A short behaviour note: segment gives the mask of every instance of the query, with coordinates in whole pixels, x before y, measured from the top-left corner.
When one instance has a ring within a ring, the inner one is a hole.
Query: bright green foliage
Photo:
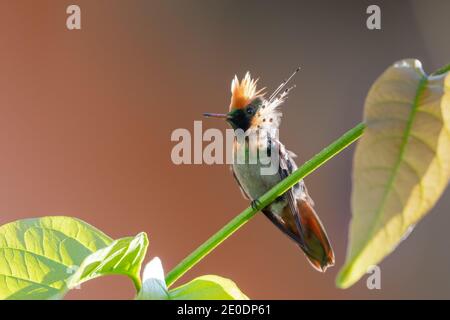
[[[69,288],[73,288],[84,282],[97,277],[105,275],[125,275],[130,277],[133,281],[138,291],[141,287],[140,274],[140,269],[148,247],[148,240],[145,233],[140,233],[135,237],[130,237],[124,238],[114,241],[108,246],[93,253],[85,258],[83,262],[71,278],[68,285]]]
[[[67,282],[77,266],[81,264],[86,257],[97,250],[105,247],[112,242],[110,238],[97,229],[77,219],[65,217],[45,217],[41,218],[21,220],[4,225],[0,227],[0,299],[41,299],[60,298],[67,290]]]

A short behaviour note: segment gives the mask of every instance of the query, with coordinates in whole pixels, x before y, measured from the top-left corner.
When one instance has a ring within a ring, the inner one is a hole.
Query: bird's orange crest
[[[251,73],[247,72],[244,78],[240,82],[236,75],[231,84],[231,91],[232,95],[230,105],[230,110],[236,109],[240,109],[245,107],[254,99],[259,96],[265,95],[263,93],[264,88],[257,90],[257,83],[258,79],[252,79],[250,74]]]

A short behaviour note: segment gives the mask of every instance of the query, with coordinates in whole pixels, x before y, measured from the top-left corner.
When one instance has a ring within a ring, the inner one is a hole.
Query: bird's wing
[[[288,204],[277,218],[280,223],[275,223],[278,227],[295,241],[299,245],[306,255],[311,264],[319,271],[325,271],[326,268],[334,264],[334,254],[324,228],[313,207],[313,203],[307,192],[304,182],[301,181],[284,194]],[[297,168],[289,153],[279,141],[276,140],[271,143],[277,143],[277,147],[279,148],[280,162],[279,174],[281,179],[283,179],[292,173]],[[275,219],[269,217],[272,221]]]
[[[285,193],[285,194],[275,201],[287,201],[288,204],[284,210],[285,214],[277,214],[272,211],[270,206],[266,207],[262,211],[269,220],[273,223],[284,233],[300,246],[304,248],[304,242],[302,238],[302,232],[299,232],[302,228],[297,211],[296,201],[294,191],[299,188],[299,184],[296,185]],[[278,152],[279,156],[279,167],[278,174],[281,180],[288,176],[294,169],[295,165],[286,151],[283,144],[278,140],[268,136],[269,140],[267,154],[270,154],[274,151]]]
[[[302,184],[304,186],[303,180],[295,185],[284,194],[288,202],[289,210],[291,217],[285,217],[285,219],[292,220],[294,221],[297,228],[297,236],[299,245],[302,247],[305,245],[303,237],[304,233],[302,224],[300,220],[300,215],[298,211],[297,201],[295,193],[294,194],[295,190],[301,187]],[[279,175],[282,180],[291,174],[295,169],[295,164],[290,156],[289,152],[287,152],[283,144],[279,141],[274,139],[272,143],[276,143],[278,148],[280,165],[279,166]]]

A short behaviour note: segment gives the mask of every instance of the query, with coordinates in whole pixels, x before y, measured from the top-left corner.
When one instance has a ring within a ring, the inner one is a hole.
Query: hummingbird
[[[286,87],[300,68],[297,68],[288,78],[281,83],[271,95],[266,98],[265,87],[258,90],[257,85],[258,79],[253,79],[248,71],[240,82],[236,75],[231,83],[231,100],[228,113],[224,114],[212,113],[204,113],[205,117],[220,118],[226,120],[233,130],[242,130],[246,135],[255,134],[263,138],[257,140],[256,148],[260,151],[265,151],[268,155],[275,150],[278,154],[278,169],[271,174],[261,174],[262,163],[241,162],[232,161],[231,170],[245,198],[251,201],[252,208],[259,204],[258,198],[298,168],[293,159],[296,155],[286,149],[279,139],[277,133],[280,125],[282,114],[280,107],[285,101],[290,90],[296,86]],[[322,224],[314,209],[314,203],[308,193],[305,183],[302,179],[284,194],[265,207],[262,211],[269,220],[300,247],[313,267],[323,273],[329,267],[334,265],[334,253]],[[252,147],[248,139],[239,139],[235,137],[233,143],[233,155],[243,151],[248,153]]]

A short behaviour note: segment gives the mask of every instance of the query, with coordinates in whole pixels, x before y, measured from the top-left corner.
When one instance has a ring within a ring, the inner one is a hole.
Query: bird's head
[[[291,88],[285,89],[284,88],[288,82],[299,69],[298,69],[274,91],[269,98],[265,98],[264,88],[258,90],[257,85],[258,79],[252,79],[248,71],[245,76],[240,82],[236,75],[231,84],[231,100],[229,110],[227,114],[208,113],[204,113],[204,116],[224,119],[230,124],[233,129],[241,129],[246,132],[249,129],[269,129],[278,128],[282,114],[278,107],[285,101],[287,94]]]

